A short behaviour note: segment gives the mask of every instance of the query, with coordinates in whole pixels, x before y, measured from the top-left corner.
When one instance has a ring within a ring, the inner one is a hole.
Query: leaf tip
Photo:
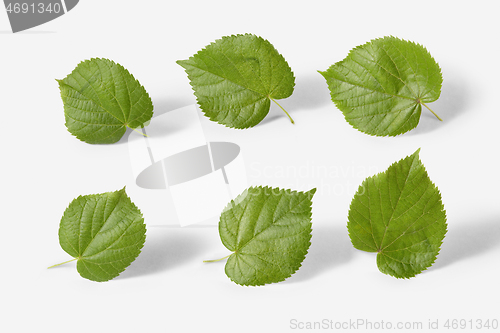
[[[186,68],[185,65],[185,63],[188,61],[186,60],[177,60],[176,63],[181,66],[181,67]]]

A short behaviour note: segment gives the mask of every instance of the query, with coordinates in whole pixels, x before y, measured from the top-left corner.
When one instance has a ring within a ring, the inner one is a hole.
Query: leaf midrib
[[[281,220],[294,208],[298,206],[304,202],[305,200],[309,200],[308,199],[306,195],[302,200],[299,200],[297,204],[289,208],[286,213],[285,213],[278,219],[273,221],[273,223],[256,234],[246,242],[242,245],[241,244],[237,251],[240,252],[245,247],[252,244],[250,243],[255,240],[259,235],[266,231],[272,226],[274,226],[277,222]],[[282,200],[284,196],[285,195],[281,195],[280,200]],[[261,210],[257,219],[257,221],[260,216],[262,209]]]
[[[384,67],[378,63],[371,61],[375,64],[381,68],[387,73],[400,81],[405,87],[409,89],[416,99],[420,98],[406,82],[399,76],[393,74]],[[416,74],[408,60],[399,49],[399,48],[392,43],[392,40],[390,40],[391,43],[394,48],[398,50],[398,51],[405,60],[408,66],[412,71],[415,76],[416,76]],[[389,54],[386,49],[382,46],[380,47],[391,61],[398,72],[400,76],[400,74],[399,68],[396,63]],[[420,93],[420,86],[418,82],[418,80],[416,80],[416,82],[418,86],[418,90]]]
[[[385,71],[389,75],[400,81],[413,95],[414,98],[404,96],[396,95],[389,94],[384,92],[384,93],[394,97],[404,98],[412,100],[417,100],[422,97],[416,94],[410,86],[399,76],[397,76],[392,73],[383,66],[376,62],[363,56],[362,52],[358,52],[357,55],[377,66]],[[390,41],[392,45],[401,55],[405,60],[408,66],[412,71],[415,77],[416,73],[408,60],[399,49],[399,48],[392,43],[392,39]],[[400,75],[399,67],[389,54],[383,44],[379,46],[391,61]],[[363,68],[376,80],[376,79],[367,68],[355,60],[351,54],[350,59],[358,65]],[[363,49],[368,53],[374,58],[376,58],[376,56],[369,52],[370,51],[366,48]],[[420,86],[418,80],[416,80],[418,86],[418,90],[420,93]],[[373,90],[371,90],[377,92],[379,91]],[[419,104],[421,103],[415,101]]]
[[[119,107],[124,117],[123,121],[110,112],[104,107],[98,94],[96,90],[90,81],[92,79],[97,82],[96,74],[92,72],[92,76],[88,79],[80,73],[75,71],[73,74],[77,74],[89,85],[87,86],[91,88],[98,98],[97,101],[85,95],[77,89],[63,80],[59,81],[61,85],[62,84],[67,86],[94,103],[103,110],[110,115],[119,121],[124,127],[128,127],[128,123],[130,122],[130,119],[127,119],[124,109],[115,95],[108,90],[105,85],[102,85],[102,90],[108,93],[115,100]],[[131,97],[131,93],[128,86],[128,81],[121,72],[120,74],[125,83],[127,91],[127,95],[129,99],[130,103],[130,109],[132,109]],[[108,66],[110,74],[113,79],[113,84],[116,85],[115,78],[112,71],[111,66]],[[125,68],[120,68],[120,71],[125,71]],[[141,85],[139,85],[133,90],[135,91]],[[86,112],[88,111],[82,110]]]
[[[395,75],[389,71],[384,67],[377,62],[374,61],[363,56],[361,52],[358,52],[355,54],[384,70],[388,74],[398,80],[413,94],[413,98],[405,96],[392,94],[373,89],[350,82],[338,79],[337,77],[332,79],[342,82],[361,88],[374,92],[390,96],[396,98],[406,99],[415,101],[418,104],[420,104],[419,100],[421,97],[413,91],[413,90],[402,78]],[[372,78],[376,79],[367,68],[358,62],[353,58],[351,53],[348,58],[338,63],[342,67],[346,68],[343,64],[344,64],[345,60],[349,59],[365,70]],[[399,68],[392,58],[388,53],[386,49],[382,45],[378,47],[380,47],[391,61],[399,74]],[[405,60],[415,76],[416,74],[409,62],[399,49],[393,43],[393,46],[401,55]],[[357,74],[347,68],[347,69],[351,72],[357,76]],[[417,84],[419,87],[420,92],[420,86],[417,80]],[[369,53],[367,49],[365,47],[365,51]],[[382,85],[379,83],[380,87]],[[370,55],[374,55],[370,53]]]
[[[125,192],[124,191],[120,191],[119,195],[120,195],[115,205],[109,215],[104,221],[100,228],[99,228],[95,234],[95,235],[86,247],[80,254],[79,256],[81,259],[86,258],[84,255],[86,251],[90,248],[92,244],[95,240],[97,236],[106,224],[111,216],[112,216],[119,204],[125,194]],[[133,222],[128,225],[126,229],[114,242],[103,250],[97,253],[89,255],[89,257],[93,256],[104,251],[105,251],[119,240],[134,223]],[[108,202],[110,194],[109,193],[106,197],[106,202],[105,207],[107,204],[107,200]]]
[[[198,69],[217,77],[227,81],[237,86],[254,93],[265,98],[269,99],[269,94],[263,94],[252,89],[248,87],[246,87],[227,78],[218,74],[214,73],[208,69],[200,68],[202,67],[197,66],[197,62],[194,60],[197,59],[193,57],[194,62],[187,64],[190,66]],[[205,55],[211,59],[222,69],[218,63],[209,55]],[[238,71],[238,72],[243,78],[243,75]],[[182,62],[186,64],[186,61],[182,61]],[[202,59],[199,60],[203,61]]]
[[[331,79],[341,82],[346,83],[350,85],[358,87],[369,91],[377,93],[382,94],[396,98],[406,99],[414,101],[417,103],[416,98],[412,98],[404,96],[391,94],[386,92],[384,92],[366,87],[361,85],[343,80],[336,78],[331,76]],[[329,71],[325,72],[323,73],[329,73],[327,72]]]
[[[386,226],[385,227],[383,236],[378,247],[378,252],[382,252],[405,234],[406,232],[418,219],[414,221],[409,225],[405,231],[390,243],[382,248],[385,237],[388,229],[392,220],[393,220],[394,214],[401,200],[402,193],[408,182],[409,177],[412,172],[417,166],[419,160],[418,155],[413,157],[412,165],[411,166],[406,177],[396,203],[396,204],[392,210],[391,215]],[[423,195],[421,196],[417,202],[414,203],[408,210],[415,206],[422,199]],[[419,187],[415,187],[411,193],[412,193]],[[397,171],[397,168],[393,169]],[[390,182],[387,183],[390,184]],[[380,188],[379,191],[380,194]],[[382,205],[381,208],[382,211]]]
[[[403,232],[390,243],[386,246],[385,246],[383,250],[387,249],[390,246],[394,243],[399,239],[405,235],[408,230],[424,216],[431,212],[427,212],[422,214],[406,228],[404,232]],[[424,196],[422,195],[416,203],[410,207],[407,211],[415,206],[421,201]],[[431,187],[432,189],[432,184],[427,184],[426,192],[429,187]],[[439,221],[436,221],[431,224],[433,224]]]
[[[92,102],[106,113],[110,115],[114,118],[119,121],[121,125],[117,125],[120,126],[126,127],[125,122],[124,122],[108,111],[104,108],[100,100],[98,101],[88,97],[79,91],[79,90],[72,86],[64,82],[60,81],[60,84],[65,86],[77,92],[82,96],[86,98],[87,100]],[[96,112],[94,111],[89,111],[72,107],[74,108],[81,111],[86,112]],[[94,88],[89,84],[89,85],[94,91],[98,95]],[[112,126],[118,126],[116,125],[109,125]],[[70,95],[65,97],[70,97],[71,99]],[[97,125],[102,125],[100,124],[94,124]]]

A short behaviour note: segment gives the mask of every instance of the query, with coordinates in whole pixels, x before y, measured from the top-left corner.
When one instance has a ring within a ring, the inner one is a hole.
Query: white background
[[[6,332],[198,332],[290,332],[292,318],[303,322],[327,319],[340,322],[361,319],[379,322],[421,321],[426,329],[429,320],[464,319],[499,319],[500,230],[498,153],[499,87],[498,7],[496,1],[453,2],[440,1],[250,1],[110,1],[82,0],[71,12],[49,23],[18,34],[12,34],[5,11],[0,9],[1,208],[1,295],[0,330]],[[280,102],[297,122],[293,126],[275,104],[266,119],[256,127],[242,131],[217,126],[214,135],[241,144],[250,183],[306,190],[319,187],[314,199],[312,245],[300,271],[284,282],[260,287],[241,287],[231,282],[224,273],[224,262],[205,264],[201,260],[222,257],[228,253],[219,240],[217,228],[165,228],[165,217],[151,210],[143,211],[148,228],[146,245],[137,260],[116,279],[100,284],[79,277],[74,262],[49,270],[45,267],[70,259],[58,244],[58,225],[65,207],[78,195],[118,190],[132,181],[126,139],[114,145],[91,145],[78,141],[65,129],[63,107],[56,79],[63,79],[80,61],[93,57],[111,58],[129,69],[150,93],[158,115],[196,102],[184,70],[174,62],[189,57],[208,43],[226,35],[251,32],[269,40],[286,59],[297,77],[294,95]],[[447,214],[449,230],[435,265],[411,280],[399,280],[378,272],[374,254],[357,251],[351,246],[345,224],[351,198],[361,181],[421,147],[420,156],[431,178],[440,189]],[[371,137],[352,128],[330,100],[325,80],[318,72],[343,59],[351,48],[387,34],[424,44],[442,68],[444,82],[440,99],[429,106],[445,120],[440,122],[424,109],[417,129],[395,138]],[[325,177],[314,174],[318,167],[327,165],[333,173]],[[289,170],[303,170],[296,176]]]

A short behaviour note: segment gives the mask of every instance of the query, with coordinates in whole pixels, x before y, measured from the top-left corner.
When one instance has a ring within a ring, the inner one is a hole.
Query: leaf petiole
[[[202,262],[217,262],[225,259],[229,257],[230,256],[231,256],[231,254],[224,257],[219,259],[211,260],[205,260]]]
[[[73,261],[78,260],[78,258],[75,258],[70,260],[57,264],[53,265],[48,267],[48,269],[62,265]]]
[[[144,137],[148,137],[148,135],[140,131],[139,131],[134,128],[128,127],[127,125],[127,127],[140,134],[144,136]]]
[[[286,114],[289,118],[292,124],[294,124],[294,121],[286,110],[275,100],[271,97],[269,95],[269,98],[281,108]]]
[[[438,120],[443,121],[443,119],[438,116],[433,110],[428,107],[425,103],[421,102],[419,102],[423,105],[433,114],[437,117]]]

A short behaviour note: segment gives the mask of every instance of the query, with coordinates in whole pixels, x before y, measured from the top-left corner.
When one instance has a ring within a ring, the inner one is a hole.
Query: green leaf
[[[58,81],[62,99],[64,104],[66,126],[69,132],[81,140],[92,144],[117,142],[125,133],[127,127],[134,129],[140,127],[153,117],[153,104],[146,90],[126,69],[112,61],[107,59],[95,58],[81,62],[66,78]]]
[[[117,191],[91,195],[80,196],[71,202],[65,211],[60,223],[59,234],[60,245],[66,252],[77,260],[77,269],[81,276],[87,279],[100,282],[113,279],[126,269],[136,258],[140,253],[146,238],[146,229],[142,215],[139,209],[133,204],[123,189]]]
[[[377,252],[377,264],[380,272],[399,278],[408,278],[413,277],[429,267],[434,263],[447,230],[446,215],[439,191],[429,178],[427,173],[419,158],[419,149],[413,154],[393,164],[384,172],[364,180],[354,197],[350,207],[347,226],[352,244],[357,249],[369,252]]]
[[[187,60],[180,60],[176,62],[185,69],[198,102],[204,114],[212,120],[229,127],[241,129],[255,126],[265,118],[270,108],[270,99],[280,106],[275,100],[289,97],[294,92],[295,78],[288,64],[269,41],[251,34],[222,37],[204,48]]]
[[[225,266],[226,275],[234,282],[241,285],[261,285],[283,281],[298,270],[307,253],[310,244],[311,234],[311,201],[316,189],[312,189],[308,193],[265,187],[250,187],[229,204],[221,215],[219,225],[219,233],[224,246],[232,252]]]
[[[416,127],[420,119],[422,105],[429,109],[437,118],[441,120],[426,104],[437,100],[440,95],[442,80],[441,70],[436,62],[424,47],[418,44],[393,37],[383,37],[354,48],[345,59],[332,65],[327,71],[320,72],[326,80],[330,91],[332,100],[343,113],[347,121],[355,128],[367,134],[379,136],[395,136],[406,132]]]

